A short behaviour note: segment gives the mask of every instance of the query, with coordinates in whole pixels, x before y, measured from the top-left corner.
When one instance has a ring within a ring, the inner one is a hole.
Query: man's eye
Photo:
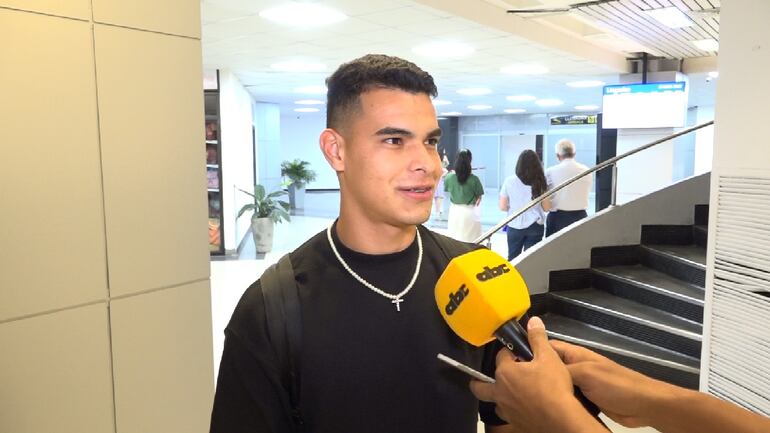
[[[427,144],[431,146],[437,146],[439,143],[440,139],[438,138],[431,138],[427,140]]]
[[[384,140],[386,143],[391,144],[398,145],[402,144],[402,139],[397,137],[392,137]]]

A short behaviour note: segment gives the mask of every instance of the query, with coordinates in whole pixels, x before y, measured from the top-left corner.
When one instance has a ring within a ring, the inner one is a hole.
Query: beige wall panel
[[[0,102],[0,139],[3,161],[0,179],[0,195],[3,203],[0,222],[0,320],[66,307],[106,298],[107,279],[97,122],[91,25],[83,22],[0,8]]]
[[[201,54],[199,41],[190,39],[101,25],[95,25],[97,76],[105,194],[105,204],[111,296],[205,279],[209,274],[208,256],[204,129]]]
[[[213,395],[213,374],[210,293],[209,282],[206,281],[112,301],[112,334],[115,380],[117,427],[118,433],[203,433],[208,431]]]
[[[107,311],[106,304],[102,303],[16,321],[0,324],[0,425],[0,431],[11,433],[75,433],[94,432],[103,433],[114,432],[113,401]]]
[[[0,0],[0,7],[8,7],[22,10],[87,20],[91,19],[91,5],[90,0],[37,0],[33,1],[27,0]]]
[[[200,2],[196,0],[135,0],[131,1],[121,0],[93,0],[94,22],[111,24],[171,34],[191,37],[200,39],[201,31]]]

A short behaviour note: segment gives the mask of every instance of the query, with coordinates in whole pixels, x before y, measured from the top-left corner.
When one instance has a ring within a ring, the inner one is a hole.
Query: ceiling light
[[[546,107],[558,106],[563,104],[563,101],[562,101],[558,99],[539,99],[535,101],[535,104],[539,106]]]
[[[485,110],[493,108],[491,105],[479,104],[476,104],[472,105],[468,105],[467,108],[473,110]]]
[[[535,96],[529,95],[516,95],[512,96],[508,96],[505,98],[509,101],[516,102],[522,102],[533,101],[537,99]]]
[[[719,76],[719,72],[717,71],[712,71],[708,73],[708,76],[711,78],[718,78]]]
[[[677,28],[688,27],[694,25],[694,22],[683,12],[678,8],[673,6],[662,8],[649,10],[645,11],[648,15],[669,28]]]
[[[549,72],[549,69],[541,65],[535,64],[514,64],[505,66],[500,69],[500,72],[508,74],[523,75],[534,75],[545,74]]]
[[[712,52],[718,51],[719,47],[718,41],[711,39],[705,39],[701,40],[697,40],[691,41],[697,48],[703,51]]]
[[[464,43],[442,41],[444,42],[434,42],[426,43],[415,47],[411,50],[417,54],[422,56],[436,58],[448,58],[465,57],[475,52],[475,48],[468,44]]]
[[[439,114],[442,116],[459,116],[463,114],[461,112],[453,111],[450,112],[443,112]]]
[[[315,62],[293,61],[277,62],[269,66],[276,71],[298,73],[307,72],[322,72],[326,70],[326,65],[319,63]]]
[[[312,94],[325,95],[327,92],[327,88],[324,86],[309,85],[311,86],[301,86],[293,89],[295,93]]]
[[[433,104],[434,106],[438,106],[451,105],[452,103],[451,101],[435,99],[434,101],[433,99]]]
[[[319,27],[334,24],[347,18],[347,15],[318,3],[302,2],[292,2],[261,11],[258,15],[265,19],[281,24],[294,27]]]
[[[599,106],[595,105],[578,105],[574,107],[575,110],[584,111],[595,111],[599,109]]]
[[[570,87],[577,88],[583,88],[598,87],[603,86],[607,83],[597,80],[583,80],[579,81],[566,82],[566,85]]]
[[[506,109],[502,110],[506,113],[511,114],[516,114],[525,113],[526,111],[526,109],[518,108],[508,108],[510,109]]]
[[[477,96],[486,95],[492,93],[492,90],[488,88],[464,88],[457,90],[458,94],[469,96]]]
[[[317,108],[309,107],[305,107],[301,108],[295,108],[294,110],[295,112],[306,113],[310,113],[317,112],[321,111]]]
[[[325,102],[321,100],[306,99],[304,100],[299,100],[295,101],[295,104],[302,105],[323,105],[326,103]]]

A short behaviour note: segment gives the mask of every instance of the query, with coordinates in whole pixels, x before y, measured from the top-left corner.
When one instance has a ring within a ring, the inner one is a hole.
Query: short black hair
[[[397,57],[378,54],[369,54],[341,65],[326,81],[328,90],[327,95],[327,128],[339,128],[347,114],[354,108],[358,108],[360,101],[360,95],[374,88],[394,89],[416,94],[423,93],[435,98],[438,92],[432,76],[413,63]]]

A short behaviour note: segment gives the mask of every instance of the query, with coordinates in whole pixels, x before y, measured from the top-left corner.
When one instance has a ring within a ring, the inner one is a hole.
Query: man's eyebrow
[[[442,136],[442,132],[441,128],[437,128],[427,134],[427,137],[430,138],[440,137]]]
[[[384,127],[376,132],[375,135],[379,136],[386,135],[395,135],[413,137],[415,134],[411,131],[402,128],[392,127]]]

